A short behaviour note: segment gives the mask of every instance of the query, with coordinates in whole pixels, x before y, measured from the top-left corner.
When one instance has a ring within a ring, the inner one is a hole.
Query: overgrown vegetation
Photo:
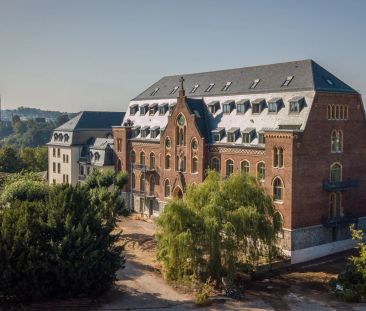
[[[119,194],[121,188],[127,180],[126,173],[111,179],[107,178],[101,173],[96,173],[91,176],[97,181],[95,187],[91,187],[89,183],[75,187],[67,185],[57,186],[40,185],[41,181],[34,174],[28,173],[17,174],[6,181],[0,205],[0,295],[1,299],[24,300],[40,299],[48,297],[70,297],[101,294],[113,284],[116,271],[123,267],[124,260],[121,247],[116,245],[121,233],[114,233],[116,226],[116,218],[125,212],[124,203]]]
[[[204,282],[210,278],[215,282],[221,282],[222,277],[233,280],[237,272],[243,267],[254,269],[261,259],[271,261],[277,254],[276,237],[281,228],[281,218],[274,208],[271,198],[264,192],[263,188],[254,177],[247,175],[233,175],[226,179],[222,179],[216,172],[209,172],[204,182],[197,186],[189,186],[183,200],[172,200],[166,206],[157,221],[157,259],[163,263],[165,277],[171,280],[198,279]]]
[[[362,230],[356,230],[352,224],[350,228],[352,235],[352,239],[359,241],[357,247],[359,252],[358,256],[351,256],[348,261],[345,271],[339,274],[338,278],[332,281],[331,284],[337,296],[343,300],[350,302],[360,302],[366,300],[366,245],[363,241],[363,235]]]

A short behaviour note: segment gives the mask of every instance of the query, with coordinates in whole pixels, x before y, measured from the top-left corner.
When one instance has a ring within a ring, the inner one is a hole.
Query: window
[[[53,172],[56,173],[56,164],[57,163],[53,162]]]
[[[150,131],[150,128],[147,126],[145,126],[141,131],[141,138],[145,138],[149,135]]]
[[[122,148],[121,144],[122,146],[122,139],[117,139],[117,151],[119,152],[123,151],[120,149]]]
[[[68,185],[69,181],[69,176],[70,175],[66,174],[66,182]]]
[[[300,103],[298,102],[290,102],[290,113],[299,113],[300,111]]]
[[[184,156],[177,156],[176,159],[177,159],[176,166],[176,170],[181,172],[185,172],[186,170],[186,157]]]
[[[327,119],[330,120],[347,120],[348,118],[348,106],[346,105],[328,105],[327,108]]]
[[[140,163],[141,165],[145,165],[145,154],[142,150],[142,152],[140,152]]]
[[[214,83],[210,83],[208,87],[206,88],[205,92],[210,92],[211,91],[215,84]]]
[[[325,80],[328,84],[328,85],[333,86],[334,84],[332,80],[328,78],[324,78]]]
[[[63,163],[65,163],[65,154],[63,154]]]
[[[140,178],[140,190],[141,192],[145,192],[145,176],[143,173]]]
[[[143,104],[140,108],[140,115],[142,115],[142,116],[146,114],[148,109],[148,105],[146,103],[144,106]]]
[[[191,145],[192,150],[197,150],[198,148],[198,143],[196,139],[193,139]]]
[[[131,106],[130,109],[130,115],[135,115],[138,110],[138,105],[134,104],[136,105]]]
[[[293,78],[293,76],[288,76],[284,82],[283,82],[282,86],[288,86],[291,82]]]
[[[273,181],[273,199],[275,202],[278,201],[283,201],[283,185],[282,180],[278,177],[276,177]]]
[[[220,172],[220,161],[219,159],[215,157],[216,158],[212,158],[211,161],[211,169],[216,171],[219,172]]]
[[[181,146],[186,145],[186,128],[185,123],[186,125],[185,117],[181,114],[180,114],[177,119],[176,136],[177,145]]]
[[[235,137],[235,133],[229,132],[227,137],[227,141],[230,142],[235,142],[236,141]]]
[[[274,147],[273,150],[273,167],[282,168],[284,163],[283,158],[283,153],[284,155],[283,148],[281,147]]]
[[[67,134],[65,134],[64,137],[65,142],[68,142],[69,138],[69,135]]]
[[[252,89],[256,88],[256,87],[260,81],[260,79],[255,79],[250,87],[250,89]]]
[[[136,180],[135,175],[136,174],[132,173],[131,178],[131,186],[132,190],[134,190],[136,186]]]
[[[53,157],[57,156],[56,155],[56,148],[53,148]]]
[[[264,133],[259,133],[258,136],[258,143],[261,144],[265,144],[265,137]]]
[[[95,161],[98,161],[100,159],[100,155],[99,152],[95,152],[94,157],[95,157]]]
[[[155,187],[155,179],[154,175],[151,175],[150,178],[150,183],[149,181],[150,187],[150,194],[153,195],[154,195]]]
[[[59,162],[57,165],[57,169],[58,173],[61,173],[61,165]]]
[[[220,133],[214,133],[213,136],[213,140],[216,142],[220,142],[221,141],[221,137]]]
[[[263,162],[259,162],[257,165],[257,179],[261,181],[264,181],[265,177],[265,163]]]
[[[122,166],[121,161],[122,160],[118,159],[117,164],[117,171],[122,171]]]
[[[343,149],[343,134],[341,130],[333,130],[331,136],[331,152],[334,153],[341,153]]]
[[[157,111],[158,107],[158,105],[156,104],[154,104],[150,106],[149,109],[149,114],[150,116],[154,116]]]
[[[249,170],[250,166],[249,162],[246,160],[245,160],[241,162],[241,173],[248,174],[249,174]]]
[[[260,114],[262,111],[264,104],[264,100],[262,99],[257,99],[252,102],[252,114]]]
[[[165,158],[165,169],[170,169],[171,167],[171,157],[170,155],[166,155]]]
[[[194,86],[190,92],[191,93],[195,93],[199,86],[197,83],[195,86],[194,84]]]
[[[341,192],[334,192],[330,194],[329,205],[329,217],[332,218],[340,217],[341,213],[342,196]]]
[[[236,106],[237,112],[237,114],[243,114],[245,113],[249,106],[249,102],[247,101],[239,101]]]
[[[192,173],[197,173],[198,171],[198,160],[195,156],[192,160]]]
[[[165,182],[164,193],[165,197],[169,197],[171,194],[171,190],[170,181],[167,179]]]
[[[171,90],[172,91],[168,94],[171,95],[175,93],[177,92],[175,91],[177,91],[179,87],[177,86],[176,86]]]
[[[57,157],[59,158],[61,155],[61,151],[59,147],[57,150]]]
[[[165,147],[169,149],[171,146],[171,142],[169,138],[166,138],[165,143]]]
[[[130,156],[131,159],[131,163],[135,163],[136,161],[136,154],[134,150],[132,150]]]
[[[229,104],[224,104],[223,107],[223,113],[228,114],[230,114],[231,110],[231,105]]]
[[[160,105],[159,108],[159,114],[160,116],[165,115],[165,114],[168,110],[168,104],[162,104],[164,105]]]
[[[226,83],[224,87],[223,87],[221,91],[227,91],[231,85],[233,83],[229,81],[227,82]]]
[[[217,110],[221,109],[220,108],[220,104],[219,101],[213,101],[209,103],[208,104],[208,108],[210,112],[210,113],[215,114]]]
[[[155,155],[152,151],[150,154],[150,169],[155,169]]]
[[[339,163],[335,163],[331,165],[330,170],[330,182],[333,183],[340,182],[342,179],[342,169],[340,164]]]
[[[229,176],[233,174],[234,170],[234,164],[233,160],[230,159],[226,161],[226,176]]]
[[[158,87],[154,89],[150,95],[151,96],[155,96],[159,89],[159,87]]]
[[[249,143],[251,142],[250,135],[249,133],[242,133],[242,142],[245,143]]]
[[[268,105],[268,112],[271,113],[277,113],[278,109],[278,102],[269,102]]]

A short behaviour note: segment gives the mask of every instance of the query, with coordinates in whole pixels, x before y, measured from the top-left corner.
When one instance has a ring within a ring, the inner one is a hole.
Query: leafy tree
[[[22,168],[31,171],[43,171],[47,170],[48,162],[48,150],[46,146],[42,147],[37,147],[33,148],[29,147],[21,147],[19,151],[19,158]]]
[[[15,147],[10,145],[3,146],[5,147],[0,148],[0,171],[3,172],[8,172],[10,173],[18,171],[20,167],[19,162],[17,151]]]
[[[113,192],[103,191],[107,188],[97,187],[92,189],[87,186],[75,186],[50,186],[49,193],[45,198],[33,201],[21,200],[12,201],[0,211],[0,293],[7,299],[29,300],[49,297],[64,296],[96,295],[102,293],[112,285],[115,278],[116,271],[123,267],[122,247],[115,245],[121,233],[115,233],[115,221],[122,204]],[[95,192],[99,190],[104,194],[95,199]],[[114,213],[106,213],[106,206],[110,206]],[[19,182],[23,178],[19,175],[13,182]]]
[[[358,256],[352,256],[348,259],[348,263],[346,267],[345,271],[339,274],[337,280],[331,282],[331,286],[335,289],[336,295],[346,301],[353,302],[360,302],[366,299],[366,245],[363,241],[363,235],[362,230],[358,230],[354,229],[354,224],[350,227],[353,239],[360,241],[357,246],[359,252]]]
[[[244,266],[254,267],[260,258],[271,260],[277,254],[276,239],[277,233],[281,228],[281,219],[279,214],[273,206],[272,200],[264,191],[262,187],[254,177],[245,174],[241,175],[233,175],[226,179],[221,179],[216,172],[209,172],[204,182],[197,186],[189,186],[183,200],[172,200],[167,204],[157,222],[158,231],[157,238],[157,257],[163,264],[165,276],[169,279],[178,280],[189,277],[195,277],[206,281],[210,278],[219,282],[224,275],[232,280],[235,276],[236,272]]]

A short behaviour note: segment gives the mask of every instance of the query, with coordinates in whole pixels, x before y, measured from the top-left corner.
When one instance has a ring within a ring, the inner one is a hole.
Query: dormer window
[[[257,88],[256,87],[260,81],[260,79],[255,79],[251,85],[250,88],[251,89]]]
[[[172,103],[170,104],[169,105],[169,115],[171,115],[173,111],[176,104],[177,103]]]
[[[155,112],[156,114],[158,107],[158,105],[159,104],[155,103],[149,106],[149,115],[151,116],[155,115]]]
[[[213,139],[214,142],[220,142],[223,137],[225,133],[225,129],[223,128],[218,128],[212,131]]]
[[[159,89],[159,87],[158,87],[153,90],[153,92],[149,95],[151,96],[155,96]]]
[[[179,87],[177,86],[176,86],[171,90],[172,91],[168,94],[171,95],[175,93],[177,92],[175,91],[177,91]]]
[[[219,101],[213,101],[209,103],[208,102],[208,107],[209,111],[213,114],[215,114],[218,109],[220,108],[220,104]]]
[[[245,99],[241,100],[236,103],[236,108],[237,114],[243,114],[248,110],[250,105],[249,100]]]
[[[227,91],[231,85],[233,83],[229,81],[227,82],[226,83],[224,87],[223,87],[221,91]]]
[[[150,131],[150,127],[148,126],[144,126],[141,130],[141,138],[145,138],[149,135]]]
[[[280,110],[282,102],[282,99],[280,98],[274,98],[268,101],[268,112],[271,113],[276,113]]]
[[[190,92],[191,93],[195,93],[199,86],[199,84],[198,84],[194,85],[194,86]]]
[[[68,142],[69,138],[69,136],[70,135],[66,134],[64,136],[64,141],[67,142]]]
[[[168,108],[168,104],[164,103],[164,104],[159,105],[159,114],[160,116],[165,115],[166,111],[167,113]]]
[[[264,132],[259,132],[258,135],[258,144],[265,144],[265,137]]]
[[[132,126],[131,133],[132,138],[136,138],[140,133],[140,126],[134,126],[133,128]]]
[[[214,86],[216,84],[214,83],[210,83],[208,87],[206,88],[205,92],[210,92]]]
[[[142,104],[144,105],[140,106],[140,115],[146,115],[146,114],[148,110],[149,105],[147,104]]]
[[[237,127],[232,127],[234,128],[230,128],[227,132],[227,142],[235,142],[237,140],[240,129]]]
[[[62,143],[63,138],[63,134],[60,133],[58,136],[59,141],[61,141]]]
[[[289,113],[293,114],[297,114],[300,113],[303,108],[305,102],[304,97],[295,97],[289,100]]]
[[[155,138],[159,135],[160,129],[160,127],[159,126],[155,126],[151,128],[150,134],[150,138]]]
[[[242,142],[245,143],[249,143],[247,144],[251,143],[255,136],[255,128],[247,128],[243,131],[242,132]]]
[[[97,161],[100,159],[100,155],[99,152],[95,152],[94,157],[96,162]]]
[[[130,109],[130,115],[135,115],[137,113],[138,109],[139,109],[137,104],[135,104],[131,106]]]
[[[233,101],[229,100],[227,102],[226,100],[223,104],[223,113],[226,114],[230,114],[232,110],[234,103]]]
[[[56,133],[54,133],[53,137],[54,135],[54,139],[55,141],[58,140],[58,134]]]
[[[252,102],[252,114],[260,114],[262,112],[264,104],[264,99],[257,99]]]
[[[284,86],[288,86],[291,82],[294,77],[295,76],[288,76],[284,82],[283,81],[282,88]]]

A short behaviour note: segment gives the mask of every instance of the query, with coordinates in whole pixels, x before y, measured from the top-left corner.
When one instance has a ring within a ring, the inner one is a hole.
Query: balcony
[[[357,223],[357,217],[355,217],[351,215],[348,214],[348,215],[333,217],[323,217],[322,219],[322,223],[324,227],[331,228],[341,226],[345,226],[353,223]]]
[[[327,181],[323,182],[323,190],[327,191],[328,192],[341,191],[345,191],[353,188],[357,188],[359,185],[359,184],[358,180],[357,180],[348,179],[344,181],[334,182]]]

